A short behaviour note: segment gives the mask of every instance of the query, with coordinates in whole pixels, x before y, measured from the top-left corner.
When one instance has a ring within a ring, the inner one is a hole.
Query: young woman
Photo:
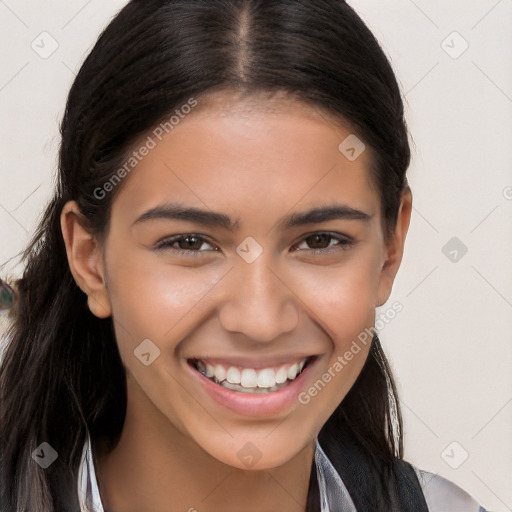
[[[377,41],[356,13],[342,0],[131,0],[110,23],[83,64],[70,91],[62,125],[58,185],[31,244],[24,253],[25,272],[14,284],[18,298],[13,303],[4,288],[4,304],[15,305],[0,370],[0,507],[1,511],[210,512],[309,512],[484,511],[476,501],[454,483],[416,468],[403,459],[402,422],[394,382],[375,329],[375,308],[387,303],[401,261],[413,203],[406,178],[410,152],[401,96],[392,69]]]

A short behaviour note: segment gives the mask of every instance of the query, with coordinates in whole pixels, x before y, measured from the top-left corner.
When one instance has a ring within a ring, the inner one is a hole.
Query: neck
[[[96,473],[101,498],[105,512],[133,512],[143,510],[155,512],[220,512],[268,512],[278,510],[285,512],[305,512],[308,489],[316,442],[311,442],[285,464],[274,468],[258,470],[244,470],[224,464],[202,449],[195,441],[180,430],[163,415],[136,385],[129,385],[127,412],[119,443],[108,453],[93,441]]]

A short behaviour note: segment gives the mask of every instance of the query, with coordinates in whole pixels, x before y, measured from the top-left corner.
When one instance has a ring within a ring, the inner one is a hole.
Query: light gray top
[[[413,466],[423,490],[427,503],[430,512],[487,512],[479,503],[466,492],[454,483],[438,475],[418,469]],[[341,478],[330,461],[317,440],[315,452],[315,461],[319,486],[321,505],[321,512],[357,512],[353,502]],[[105,512],[100,497],[95,471],[90,438],[88,434],[83,449],[77,484],[78,497],[81,512]]]

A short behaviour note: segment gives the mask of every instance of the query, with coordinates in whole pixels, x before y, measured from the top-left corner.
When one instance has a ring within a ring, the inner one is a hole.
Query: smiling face
[[[386,302],[400,261],[410,212],[407,204],[401,209],[396,237],[389,243],[384,242],[379,192],[373,187],[369,173],[371,152],[368,147],[356,160],[350,160],[337,148],[352,132],[297,103],[289,102],[274,112],[253,110],[246,114],[234,103],[224,110],[212,104],[188,115],[147,154],[122,184],[112,208],[108,235],[96,258],[74,258],[70,249],[82,233],[77,223],[73,243],[66,231],[66,215],[74,208],[70,202],[62,213],[63,225],[72,271],[82,289],[88,293],[91,310],[99,317],[113,316],[118,347],[128,375],[128,419],[145,416],[148,426],[162,432],[178,431],[195,445],[225,464],[247,470],[243,450],[258,453],[257,469],[275,467],[288,461],[313,440],[357,379],[371,347],[358,341],[358,335],[375,324],[375,307]],[[245,370],[246,386],[252,386],[263,368],[285,371],[294,363],[314,355],[299,378],[279,391],[248,393],[228,389],[204,377],[191,363],[195,357],[215,369],[217,362],[232,375]],[[360,349],[347,364],[338,363],[356,340]],[[89,269],[95,265],[97,276]],[[317,383],[316,392],[308,392]]]

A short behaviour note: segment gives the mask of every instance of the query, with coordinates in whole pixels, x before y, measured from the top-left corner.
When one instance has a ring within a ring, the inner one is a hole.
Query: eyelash
[[[170,247],[175,243],[188,238],[195,238],[203,242],[210,243],[206,238],[194,233],[187,233],[189,234],[178,235],[167,238],[157,243],[155,247],[156,250],[169,250],[180,256],[186,256],[201,257],[201,253],[209,252],[211,251],[206,251],[177,249]],[[324,255],[333,252],[333,247],[338,247],[342,250],[346,250],[352,247],[356,244],[356,241],[348,237],[336,233],[322,232],[315,232],[305,236],[295,245],[299,245],[311,237],[317,235],[325,235],[332,239],[337,240],[339,243],[324,249],[315,249],[307,250],[310,254],[319,255]]]

